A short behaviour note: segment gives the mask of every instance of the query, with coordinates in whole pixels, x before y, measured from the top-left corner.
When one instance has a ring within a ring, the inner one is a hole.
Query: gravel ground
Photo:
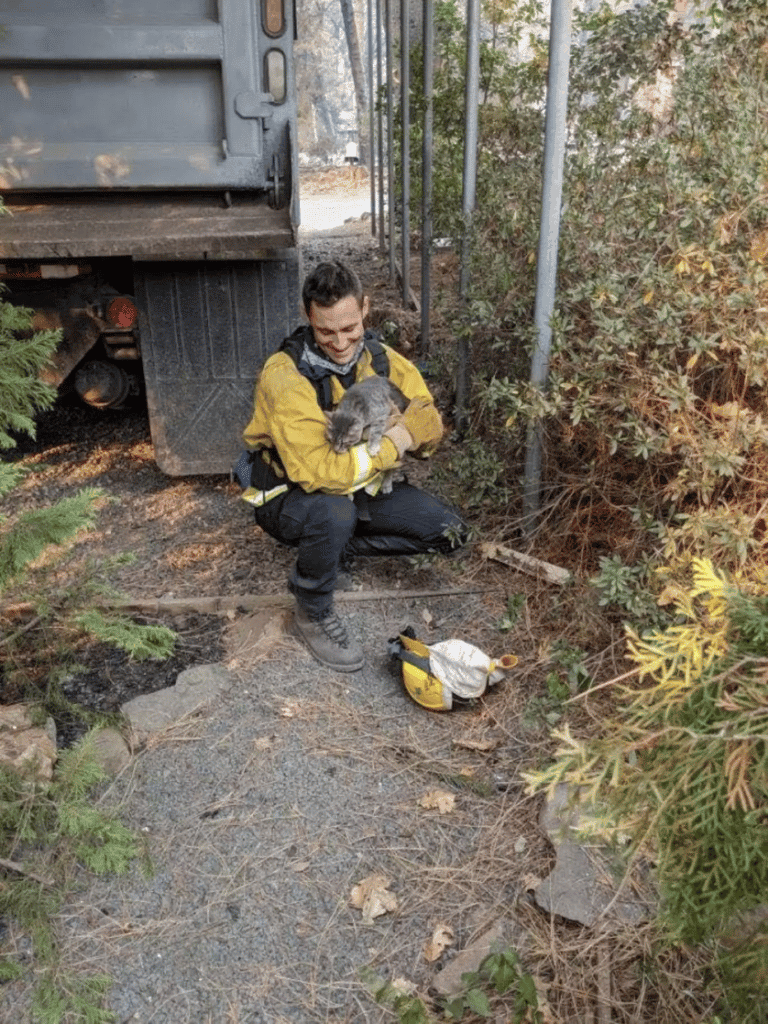
[[[149,744],[100,798],[145,838],[155,872],[149,880],[137,869],[121,879],[81,877],[59,920],[64,968],[76,974],[108,973],[114,981],[106,1003],[120,1023],[189,1024],[378,1021],[383,1016],[361,980],[360,970],[371,965],[385,978],[406,977],[426,992],[436,966],[424,958],[424,947],[438,923],[448,924],[456,936],[442,963],[509,908],[528,876],[546,873],[551,853],[536,824],[536,807],[521,794],[515,770],[534,756],[537,733],[522,726],[527,674],[504,684],[475,706],[433,715],[409,701],[386,652],[386,640],[410,622],[427,642],[460,635],[498,656],[501,643],[534,662],[536,646],[529,625],[503,641],[495,627],[509,593],[523,584],[507,570],[470,558],[456,565],[443,561],[425,566],[390,558],[359,563],[355,585],[370,590],[430,590],[464,585],[461,597],[378,600],[348,606],[347,616],[367,655],[366,669],[349,677],[333,673],[314,662],[278,615],[252,645],[232,636],[242,622],[190,614],[169,622],[181,635],[174,660],[137,665],[99,645],[82,652],[87,674],[70,679],[68,695],[101,710],[115,710],[132,696],[168,686],[187,665],[224,662],[233,673],[234,685],[216,710],[180,724]],[[169,480],[154,465],[144,412],[106,416],[64,405],[42,420],[37,443],[23,445],[19,454],[33,472],[4,505],[9,512],[54,500],[85,485],[101,487],[109,499],[94,530],[80,544],[84,558],[134,551],[137,563],[114,570],[114,585],[136,597],[282,592],[294,555],[257,531],[235,485],[220,477]],[[360,224],[303,240],[304,270],[329,255],[346,257],[358,267],[381,319],[398,308],[374,244]],[[375,873],[386,877],[398,905],[369,924],[349,902],[353,887]],[[0,989],[0,1020],[22,1024],[29,1021],[29,977]],[[435,789],[451,794],[456,804],[444,813],[418,802]],[[0,948],[24,956],[29,940],[11,926]]]
[[[369,967],[385,978],[405,977],[426,993],[436,967],[425,960],[424,947],[437,925],[447,924],[456,936],[442,963],[491,923],[506,916],[531,877],[548,862],[548,849],[514,772],[532,753],[512,709],[517,702],[514,681],[503,684],[480,703],[445,714],[428,713],[409,701],[386,651],[386,639],[407,624],[423,622],[423,598],[359,604],[346,616],[368,655],[365,670],[346,677],[319,667],[291,635],[279,612],[261,641],[229,647],[233,686],[215,711],[182,722],[148,744],[100,798],[145,839],[155,872],[148,880],[137,867],[124,877],[94,878],[83,873],[58,920],[64,969],[76,975],[108,973],[113,981],[107,1004],[120,1023],[185,1024],[381,1021],[386,1016],[367,991],[360,972]],[[428,641],[464,633],[488,613],[481,593],[428,600],[435,627],[419,631]],[[354,887],[373,875],[383,875],[398,905],[368,924],[349,901]],[[27,1024],[28,979],[5,987],[0,1000],[0,1019]],[[419,803],[436,792],[449,797],[444,810]],[[18,952],[26,940],[12,933]]]
[[[369,662],[362,672],[346,677],[323,670],[293,640],[285,639],[255,667],[240,673],[227,699],[212,716],[180,725],[139,757],[104,797],[123,805],[122,817],[147,838],[156,873],[149,881],[137,870],[124,879],[87,880],[60,918],[68,963],[78,971],[107,971],[114,980],[108,1004],[120,1020],[159,1024],[211,1021],[270,1022],[377,1021],[382,1014],[361,983],[360,969],[371,965],[383,976],[409,978],[426,991],[434,969],[422,952],[436,925],[447,922],[462,947],[479,927],[505,914],[519,890],[521,877],[545,857],[544,842],[532,827],[510,769],[521,757],[521,747],[494,719],[493,702],[445,716],[426,713],[409,701],[389,663],[383,640],[420,614],[422,602],[381,602],[349,614],[353,631],[364,643]],[[368,924],[349,901],[353,887],[374,873],[386,876],[398,907]],[[460,633],[462,621],[484,614],[478,597],[431,603],[441,620],[440,634]],[[456,806],[446,814],[418,803],[435,789],[453,795]],[[455,745],[489,738],[498,744],[491,755]],[[521,836],[526,850],[511,852]]]

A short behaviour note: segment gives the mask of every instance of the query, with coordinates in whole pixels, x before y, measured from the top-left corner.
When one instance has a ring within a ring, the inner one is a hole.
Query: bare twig
[[[9,871],[20,874],[50,888],[55,885],[54,880],[45,878],[26,868],[21,864],[15,861],[9,860],[4,858],[0,858],[0,868]]]

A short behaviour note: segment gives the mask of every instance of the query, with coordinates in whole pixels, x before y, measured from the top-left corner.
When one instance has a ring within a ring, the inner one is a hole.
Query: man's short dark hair
[[[364,294],[362,284],[356,272],[341,260],[333,260],[321,263],[306,277],[302,291],[302,300],[306,314],[310,315],[312,302],[323,307],[330,307],[340,300],[353,295],[362,308]]]

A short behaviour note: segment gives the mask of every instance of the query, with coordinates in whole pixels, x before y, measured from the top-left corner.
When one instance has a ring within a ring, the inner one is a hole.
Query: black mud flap
[[[165,263],[137,263],[134,270],[135,295],[141,311],[141,348],[151,432],[156,461],[161,470],[171,476],[227,473],[243,447],[242,433],[251,416],[255,380],[265,357],[276,351],[299,317],[299,277],[298,254],[289,258],[261,261]]]

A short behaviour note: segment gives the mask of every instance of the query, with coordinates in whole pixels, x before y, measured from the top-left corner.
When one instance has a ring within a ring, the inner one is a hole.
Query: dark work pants
[[[334,589],[342,555],[391,556],[435,552],[448,553],[465,543],[468,530],[457,512],[433,496],[406,483],[395,483],[391,494],[352,500],[348,497],[315,492],[307,493],[297,487],[255,509],[256,522],[266,532],[279,541],[298,548],[297,560],[288,582],[301,606],[311,613],[322,613],[332,606]]]

